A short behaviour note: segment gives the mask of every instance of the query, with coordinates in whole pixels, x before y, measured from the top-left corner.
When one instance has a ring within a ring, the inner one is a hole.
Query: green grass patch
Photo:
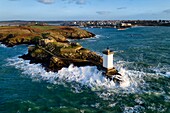
[[[56,27],[54,26],[29,26],[32,28],[36,28],[42,30],[47,30],[54,29]]]

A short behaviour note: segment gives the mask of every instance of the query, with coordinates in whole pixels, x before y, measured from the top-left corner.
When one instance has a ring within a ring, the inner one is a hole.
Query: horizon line
[[[51,22],[58,21],[155,21],[158,20],[156,21],[161,20],[169,20],[170,22],[170,19],[102,19],[104,20],[100,19],[101,20],[97,19],[92,20],[94,19],[87,19],[81,20],[83,19],[78,20],[80,19],[76,20],[24,20],[20,19],[22,20],[0,20],[0,22],[12,22],[13,21],[14,22],[19,21],[24,22],[28,22],[33,21],[33,22],[37,21],[40,22],[47,21]]]

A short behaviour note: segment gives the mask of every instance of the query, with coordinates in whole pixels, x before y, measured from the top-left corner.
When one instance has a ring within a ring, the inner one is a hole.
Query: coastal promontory
[[[47,71],[57,71],[63,67],[67,67],[71,64],[73,64],[77,66],[94,65],[98,67],[102,67],[102,57],[91,51],[87,49],[82,47],[79,43],[71,42],[68,41],[68,39],[77,39],[90,38],[95,36],[94,34],[79,28],[62,26],[9,26],[11,27],[6,26],[4,27],[0,27],[0,42],[5,45],[9,47],[22,44],[29,44],[28,50],[28,54],[21,56],[23,59],[30,60],[31,63],[40,63],[45,67]]]
[[[67,38],[68,39],[80,39],[93,37],[96,35],[94,34],[89,32],[81,29],[79,28],[74,27],[60,26],[39,26],[33,25],[35,26],[1,26],[0,29],[0,42],[1,42],[7,46],[11,47],[15,45],[24,44],[38,44],[38,41],[42,39],[50,38],[55,40],[57,42],[68,42]]]

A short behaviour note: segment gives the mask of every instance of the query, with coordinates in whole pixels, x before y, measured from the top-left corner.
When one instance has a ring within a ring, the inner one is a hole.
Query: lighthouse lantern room
[[[108,70],[113,69],[113,55],[115,53],[108,48],[107,49],[103,51],[103,67],[107,69]]]

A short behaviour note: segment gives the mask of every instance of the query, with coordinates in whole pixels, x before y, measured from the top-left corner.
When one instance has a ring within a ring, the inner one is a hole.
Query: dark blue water
[[[75,113],[92,112],[123,112],[127,113],[131,112],[162,112],[166,113],[170,112],[170,45],[170,27],[137,27],[120,31],[109,28],[98,29],[100,28],[86,29],[98,35],[95,38],[83,40],[77,40],[75,41],[81,43],[84,47],[94,51],[101,55],[102,51],[103,50],[108,47],[115,51],[114,58],[114,65],[124,77],[124,81],[119,88],[112,82],[103,78],[102,73],[95,67],[73,67],[72,65],[68,68],[64,68],[57,73],[47,72],[42,68],[40,64],[29,64],[29,62],[18,58],[18,56],[27,52],[27,45],[17,46],[11,48],[7,48],[2,45],[0,47],[0,113],[14,113],[37,112],[41,113],[62,112],[71,112]]]

